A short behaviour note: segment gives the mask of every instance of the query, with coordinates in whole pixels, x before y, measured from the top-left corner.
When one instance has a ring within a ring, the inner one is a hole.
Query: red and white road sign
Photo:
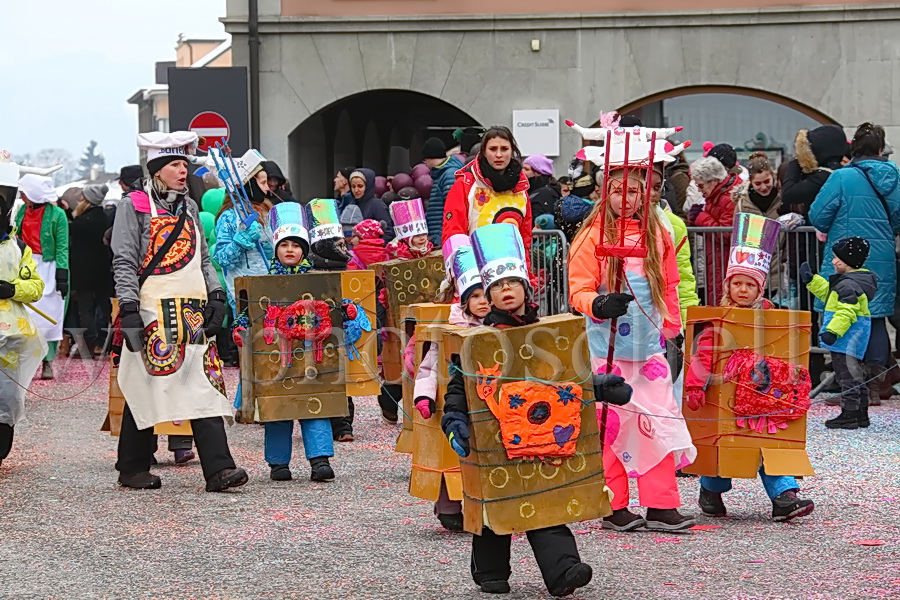
[[[215,147],[217,142],[224,144],[228,141],[230,130],[228,123],[224,117],[218,113],[210,111],[206,111],[195,116],[191,121],[189,125],[189,129],[203,139],[203,143],[198,145],[198,149],[205,152]]]

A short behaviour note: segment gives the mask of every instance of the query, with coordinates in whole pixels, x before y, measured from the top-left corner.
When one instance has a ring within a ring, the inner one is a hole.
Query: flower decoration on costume
[[[345,340],[349,359],[354,360],[361,357],[361,356],[355,344],[362,338],[362,333],[372,331],[371,320],[363,307],[349,299],[343,298],[341,307],[343,319],[343,327],[345,334]]]

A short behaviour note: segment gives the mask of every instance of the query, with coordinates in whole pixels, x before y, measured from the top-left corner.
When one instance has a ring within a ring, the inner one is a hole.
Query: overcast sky
[[[50,147],[64,148],[78,157],[91,139],[95,139],[105,156],[108,171],[117,171],[119,167],[136,161],[137,109],[125,101],[135,92],[154,83],[154,62],[175,59],[175,45],[180,32],[192,37],[225,38],[224,28],[218,20],[225,13],[225,0],[155,0],[148,2],[133,0],[0,0],[0,22],[4,25],[0,52],[0,147],[18,155]]]

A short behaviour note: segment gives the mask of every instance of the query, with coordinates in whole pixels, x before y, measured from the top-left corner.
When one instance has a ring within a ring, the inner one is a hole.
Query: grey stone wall
[[[323,108],[347,96],[375,89],[411,90],[434,96],[464,111],[482,124],[511,124],[512,109],[559,108],[562,117],[590,125],[601,111],[613,110],[657,93],[687,86],[735,86],[780,95],[810,107],[849,127],[867,119],[883,123],[896,140],[900,134],[900,106],[892,100],[900,80],[900,5],[742,10],[702,13],[640,14],[621,16],[574,14],[566,15],[495,17],[491,15],[433,17],[312,18],[281,18],[273,1],[263,1],[261,18],[261,150],[271,159],[286,161],[289,152],[288,135],[300,123]],[[246,2],[230,1],[224,23],[233,37],[234,63],[247,66]],[[563,127],[559,168],[580,146],[579,138]],[[538,39],[542,50],[533,53],[530,43]]]

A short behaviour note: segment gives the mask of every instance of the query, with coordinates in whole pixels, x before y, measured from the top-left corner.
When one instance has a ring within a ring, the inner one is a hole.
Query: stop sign
[[[207,111],[197,115],[190,121],[189,130],[195,133],[201,138],[203,138],[202,143],[198,145],[198,149],[202,151],[207,151],[211,148],[215,148],[217,142],[224,144],[227,143],[230,130],[229,125],[225,118],[217,112]]]

